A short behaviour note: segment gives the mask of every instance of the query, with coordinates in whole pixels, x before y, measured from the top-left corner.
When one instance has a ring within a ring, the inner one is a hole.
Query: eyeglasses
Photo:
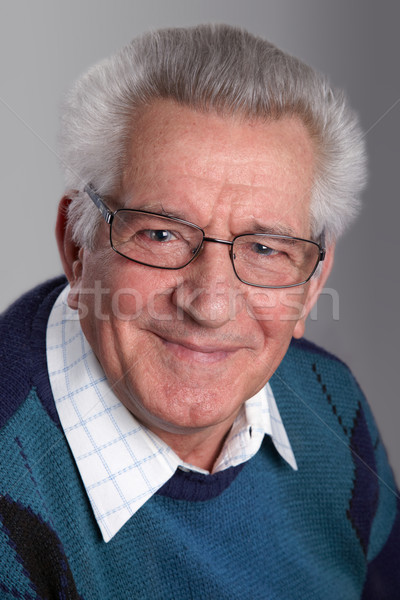
[[[154,268],[176,270],[184,268],[198,257],[205,242],[219,243],[229,246],[230,257],[235,274],[241,282],[253,286],[265,288],[286,288],[305,284],[315,272],[319,263],[325,259],[324,236],[321,236],[321,244],[310,240],[284,235],[257,233],[246,233],[236,236],[230,241],[208,237],[199,226],[184,220],[146,211],[133,209],[119,209],[114,212],[110,210],[102,199],[95,191],[92,185],[88,184],[84,189],[97,207],[105,220],[110,226],[110,241],[112,249],[117,253],[134,262]]]

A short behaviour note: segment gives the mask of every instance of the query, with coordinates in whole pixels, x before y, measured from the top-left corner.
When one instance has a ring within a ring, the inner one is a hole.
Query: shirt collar
[[[166,443],[139,422],[117,398],[107,380],[104,372],[82,331],[77,311],[70,309],[67,304],[68,285],[58,297],[49,317],[46,343],[49,378],[59,418],[78,468],[104,540],[108,542],[137,510],[161,487],[172,477],[178,467],[204,473],[208,472],[183,462]],[[245,402],[231,429],[220,455],[214,465],[213,474],[251,459],[260,448],[264,435],[270,435],[277,451],[292,468],[297,470],[297,464],[277,407],[271,387],[268,383],[260,392]]]

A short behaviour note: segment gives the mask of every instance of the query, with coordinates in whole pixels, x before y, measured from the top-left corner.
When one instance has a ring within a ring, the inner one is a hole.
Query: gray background
[[[400,99],[399,63],[400,49],[400,5],[397,1],[339,0],[164,0],[131,0],[13,1],[0,2],[0,70],[1,234],[1,309],[29,287],[61,271],[53,234],[57,203],[64,189],[56,154],[57,112],[63,92],[80,73],[93,63],[114,51],[141,31],[162,26],[187,25],[203,22],[225,22],[242,26],[265,37],[329,75],[334,85],[345,88],[353,105],[359,112],[366,136],[370,160],[370,179],[368,191],[364,195],[364,209],[358,222],[339,244],[334,271],[308,327],[307,336],[337,354],[349,364],[368,397],[400,483],[399,396],[397,383],[399,323],[399,247],[398,226],[400,213],[398,198]]]

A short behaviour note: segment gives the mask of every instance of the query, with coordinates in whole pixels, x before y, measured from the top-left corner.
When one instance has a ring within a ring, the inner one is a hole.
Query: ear
[[[74,289],[79,282],[82,274],[82,263],[81,259],[82,253],[82,249],[74,242],[72,234],[72,227],[68,220],[67,215],[68,207],[72,199],[70,196],[64,196],[60,201],[58,210],[55,233],[59,252],[64,271],[71,286],[71,290],[68,302],[71,308],[77,308],[75,305],[77,301],[76,294],[74,294]]]
[[[304,335],[305,329],[305,323],[308,315],[315,304],[328,278],[333,266],[335,245],[333,244],[327,248],[325,258],[320,264],[321,266],[321,271],[318,276],[311,279],[308,290],[304,309],[301,317],[296,324],[293,333],[293,337],[300,338]]]
[[[69,281],[73,278],[73,267],[74,263],[78,257],[79,251],[79,247],[74,242],[72,236],[72,228],[68,221],[67,215],[68,207],[72,200],[72,198],[68,196],[64,196],[59,203],[55,232],[60,257],[64,271]]]

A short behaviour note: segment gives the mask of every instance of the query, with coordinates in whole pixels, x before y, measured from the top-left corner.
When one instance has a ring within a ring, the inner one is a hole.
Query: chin
[[[196,394],[192,388],[184,388],[174,389],[169,386],[168,390],[157,391],[153,389],[152,398],[144,398],[138,403],[136,394],[133,401],[130,393],[130,402],[124,402],[130,412],[151,430],[159,430],[174,434],[187,434],[228,423],[231,425],[241,406],[241,401],[233,402],[227,393],[216,394],[215,391],[205,390],[199,387]],[[154,402],[153,398],[164,398],[163,402]]]

